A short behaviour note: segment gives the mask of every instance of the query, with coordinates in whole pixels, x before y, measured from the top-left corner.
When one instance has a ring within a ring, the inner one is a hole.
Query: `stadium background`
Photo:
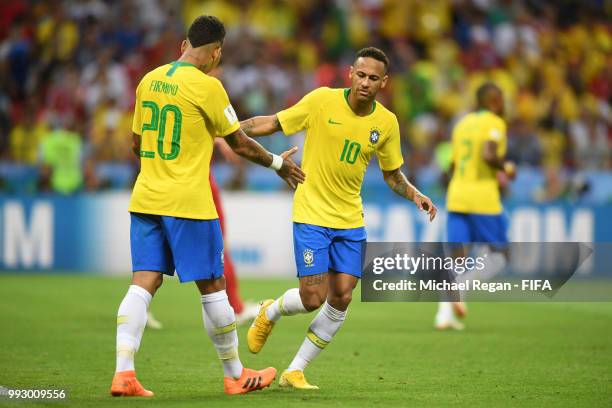
[[[580,1],[434,0],[289,1],[271,0],[243,1],[142,0],[120,1],[15,1],[0,4],[0,229],[2,270],[129,273],[127,199],[139,165],[129,150],[134,88],[145,71],[177,58],[187,25],[200,13],[219,15],[228,28],[222,64],[215,74],[222,79],[240,118],[277,112],[317,86],[347,86],[347,70],[355,50],[367,45],[375,45],[389,53],[391,81],[379,99],[396,113],[401,125],[407,174],[442,208],[450,156],[449,133],[456,119],[472,108],[474,89],[485,80],[495,81],[504,91],[507,101],[509,157],[518,163],[518,179],[509,187],[505,198],[511,222],[511,238],[518,241],[612,241],[611,119],[612,41],[609,1]],[[217,152],[214,158],[214,173],[225,192],[229,228],[228,238],[242,276],[293,275],[289,192],[273,172]],[[387,188],[374,162],[362,187],[370,241],[444,240],[444,213],[430,226]],[[279,135],[259,140],[276,153],[302,141],[300,135],[288,138]]]

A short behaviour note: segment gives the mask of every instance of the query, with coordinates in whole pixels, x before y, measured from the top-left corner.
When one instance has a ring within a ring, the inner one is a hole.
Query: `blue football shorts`
[[[201,220],[135,213],[131,213],[130,239],[132,262],[132,271],[158,271],[171,276],[177,271],[180,282],[187,282],[199,280],[212,280],[220,278],[224,273],[223,247],[223,239],[219,219]]]
[[[455,243],[487,243],[504,245],[508,243],[507,231],[508,227],[508,222],[505,214],[491,215],[449,212],[447,222],[447,241]]]
[[[337,229],[301,223],[293,223],[294,252],[298,277],[322,274],[331,270],[352,275],[361,279],[362,265],[367,235],[364,227],[349,229]]]

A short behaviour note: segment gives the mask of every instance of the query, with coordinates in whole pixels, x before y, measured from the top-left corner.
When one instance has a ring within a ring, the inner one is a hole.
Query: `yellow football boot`
[[[261,302],[261,306],[258,315],[254,320],[247,333],[247,343],[250,352],[255,354],[259,352],[263,347],[274,326],[275,322],[269,320],[266,315],[266,309],[275,301],[272,299],[268,299]]]
[[[305,378],[303,371],[297,370],[291,371],[285,370],[282,374],[279,380],[279,387],[290,387],[298,389],[307,390],[312,390],[319,389],[319,386],[309,384]]]

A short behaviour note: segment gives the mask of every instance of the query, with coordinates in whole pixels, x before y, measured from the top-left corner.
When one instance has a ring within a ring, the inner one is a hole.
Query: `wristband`
[[[279,171],[281,168],[283,164],[283,160],[284,161],[282,157],[272,153],[272,162],[270,166],[269,167],[276,171]]]

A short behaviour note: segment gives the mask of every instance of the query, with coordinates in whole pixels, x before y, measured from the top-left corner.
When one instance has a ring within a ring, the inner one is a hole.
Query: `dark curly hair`
[[[385,67],[385,71],[387,71],[390,63],[388,58],[385,53],[381,50],[377,48],[373,47],[367,47],[358,51],[355,56],[355,60],[362,57],[367,57],[372,58],[379,61],[383,63]]]
[[[216,42],[222,43],[225,37],[226,33],[224,25],[217,17],[208,15],[203,15],[196,18],[189,28],[187,37],[191,45],[195,48],[208,44]]]

